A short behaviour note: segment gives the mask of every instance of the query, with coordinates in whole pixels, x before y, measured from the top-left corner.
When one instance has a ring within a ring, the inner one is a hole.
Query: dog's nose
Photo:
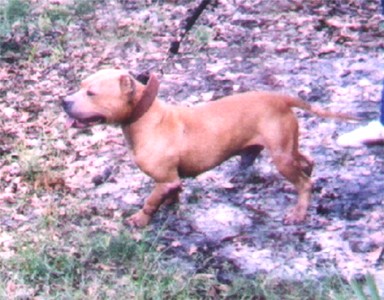
[[[62,106],[65,112],[66,110],[66,112],[70,111],[72,106],[73,106],[74,102],[75,101],[70,100],[69,97],[67,97],[63,99],[62,102]]]

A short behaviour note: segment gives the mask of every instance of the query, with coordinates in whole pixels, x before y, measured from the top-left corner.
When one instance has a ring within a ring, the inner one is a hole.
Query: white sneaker
[[[337,138],[337,144],[343,147],[360,147],[364,145],[378,143],[384,143],[384,126],[378,121],[372,121],[367,125],[363,127],[358,128],[352,131],[342,135]]]

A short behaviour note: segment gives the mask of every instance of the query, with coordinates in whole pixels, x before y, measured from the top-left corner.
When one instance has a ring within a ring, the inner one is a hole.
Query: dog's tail
[[[356,116],[352,115],[348,113],[337,112],[333,112],[322,108],[313,106],[309,103],[302,100],[298,98],[292,97],[287,97],[286,102],[287,100],[287,104],[291,107],[295,107],[309,112],[323,118],[331,118],[344,120],[357,121],[361,121],[362,119]]]

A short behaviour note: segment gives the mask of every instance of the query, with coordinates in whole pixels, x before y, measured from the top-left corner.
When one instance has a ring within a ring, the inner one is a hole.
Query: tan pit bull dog
[[[136,226],[144,226],[148,224],[155,213],[164,202],[171,203],[178,200],[178,195],[181,189],[181,177],[193,177],[218,165],[236,154],[241,156],[240,167],[246,167],[252,164],[259,153],[266,147],[280,173],[295,186],[298,194],[298,200],[291,212],[285,216],[285,224],[292,224],[304,221],[310,203],[312,184],[310,178],[314,162],[299,152],[298,145],[298,122],[291,108],[295,107],[308,111],[321,117],[337,118],[354,120],[355,118],[346,114],[329,112],[311,105],[297,98],[269,92],[249,92],[226,97],[200,106],[190,107],[178,107],[161,102],[156,98],[160,84],[155,76],[151,75],[146,86],[137,81],[124,70],[106,69],[93,74],[82,82],[80,91],[67,97],[62,104],[64,109],[70,118],[70,126],[80,128],[105,122],[120,124],[131,151],[133,159],[141,170],[155,180],[155,187],[141,210],[125,221]]]

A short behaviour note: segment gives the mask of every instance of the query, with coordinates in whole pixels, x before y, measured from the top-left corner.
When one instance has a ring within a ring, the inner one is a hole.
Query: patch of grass
[[[181,292],[184,286],[184,281],[176,277],[174,268],[164,268],[163,261],[166,257],[162,251],[157,251],[152,243],[145,238],[141,240],[133,239],[132,236],[126,233],[121,233],[116,236],[112,236],[104,234],[98,234],[92,238],[88,258],[87,260],[97,264],[109,265],[118,273],[123,274],[121,279],[117,280],[122,284],[123,290],[115,293],[122,296],[129,291],[137,297],[136,299],[161,299],[164,297],[172,297]]]
[[[120,235],[114,237],[110,235],[104,234],[98,234],[92,238],[90,246],[90,258],[106,263],[110,263],[110,262],[122,264],[127,263],[134,257],[146,252],[148,246],[144,243],[138,243],[134,240],[127,234],[123,233],[118,234]]]
[[[8,0],[3,10],[4,15],[3,20],[8,23],[9,26],[11,26],[16,22],[24,19],[27,15],[29,11],[30,6],[28,1],[22,0]]]
[[[39,7],[39,3],[31,3],[25,0],[8,0],[1,4],[0,2],[0,38],[7,38],[4,42],[0,41],[0,52],[6,62],[13,62],[22,59],[27,58],[29,62],[33,62],[38,57],[39,49],[44,49],[43,57],[52,56],[50,64],[54,64],[63,59],[64,55],[64,45],[67,41],[66,37],[69,24],[76,16],[80,18],[94,12],[96,0],[76,0],[73,5],[46,5]],[[12,25],[20,24],[16,26]]]
[[[35,249],[31,247],[28,247],[20,252],[17,258],[13,259],[13,263],[19,271],[19,273],[23,282],[32,286],[40,284],[50,286],[55,284],[57,289],[62,283],[73,285],[75,285],[78,278],[81,274],[81,264],[76,258],[69,255],[56,253],[47,247],[40,249]]]
[[[62,45],[58,45],[58,46],[53,48],[52,50],[51,61],[53,63],[57,63],[62,60],[64,59],[65,55],[65,50],[60,46]]]
[[[204,25],[199,25],[201,26],[197,26],[193,33],[195,39],[198,44],[203,45],[207,45],[211,40],[212,42],[214,32],[212,28],[209,27]]]
[[[53,200],[49,200],[49,202],[46,206],[44,212],[40,221],[41,222],[38,227],[44,229],[57,229],[60,220],[58,203]]]
[[[3,3],[0,3],[0,38],[9,35],[13,24],[19,21],[23,21],[26,17],[29,11],[30,6],[28,2],[24,0],[9,0]],[[12,48],[11,44],[8,48]],[[0,46],[3,46],[2,43],[0,43]]]
[[[213,40],[214,34],[214,30],[211,28],[207,26],[203,25],[198,25],[192,32],[192,36],[191,38],[192,46],[198,50],[205,47],[206,46]]]
[[[126,39],[131,43],[136,43],[140,41],[146,42],[146,41],[150,40],[152,36],[152,32],[151,27],[148,23],[144,23],[136,21],[133,20],[131,23],[126,26],[121,27],[117,32],[118,37]]]
[[[27,148],[23,146],[19,146],[18,149],[18,163],[21,169],[21,175],[26,179],[31,182],[35,182],[37,178],[42,172],[42,164],[41,160],[42,158],[38,150],[37,149],[33,149]]]
[[[95,10],[95,6],[96,2],[95,0],[75,0],[73,8],[74,8],[75,15],[79,17],[83,17],[83,16],[92,14]]]
[[[57,191],[65,189],[65,181],[60,172],[65,166],[62,157],[62,152],[55,147],[54,139],[50,135],[42,134],[36,139],[36,145],[32,146],[26,145],[23,141],[19,141],[15,146],[15,152],[7,156],[8,164],[14,163],[18,166],[18,170],[15,170],[17,176],[21,176],[25,182],[28,182],[34,191],[40,190],[51,191]]]
[[[46,9],[45,11],[45,15],[53,22],[60,22],[65,24],[66,23],[71,19],[72,15],[72,13],[69,7],[65,6],[60,6],[54,5],[56,6],[51,6]]]
[[[27,243],[24,239],[23,245],[16,245],[15,255],[9,260],[0,259],[0,296],[7,300],[7,282],[11,282],[18,288],[22,287],[28,297],[44,297],[44,299],[191,299],[262,299],[270,300],[291,299],[303,299],[324,300],[335,299],[380,300],[373,278],[368,276],[364,285],[359,283],[356,290],[355,283],[348,284],[337,276],[331,276],[321,281],[310,280],[298,281],[283,280],[265,275],[246,277],[238,274],[232,269],[231,281],[219,282],[215,269],[209,267],[199,272],[184,269],[183,259],[165,254],[168,246],[157,243],[158,238],[146,233],[130,233],[125,230],[113,235],[109,233],[94,233],[85,226],[72,234],[54,239],[52,234],[40,234]],[[47,229],[41,228],[39,232]]]
[[[53,27],[53,23],[51,18],[46,14],[43,14],[38,17],[38,26],[42,33],[46,34],[47,33],[51,31]]]
[[[373,276],[369,273],[365,276],[365,277],[362,283],[356,280],[352,280],[350,283],[350,288],[353,292],[354,299],[361,300],[380,300],[381,298],[378,291],[377,285]],[[335,299],[340,300],[346,300],[351,299],[351,292],[350,292],[345,295],[347,293],[335,293]]]
[[[293,281],[277,279],[277,278],[272,279],[267,276],[259,276],[253,280],[241,277],[236,279],[230,286],[225,295],[225,299],[266,299],[270,300],[291,299],[302,299],[325,300],[333,299],[342,300],[352,299],[363,300],[371,299],[376,300],[380,299],[374,279],[368,275],[366,285],[370,294],[364,294],[362,285],[356,288],[354,287],[355,283],[353,281],[349,284],[336,275],[333,275],[320,281],[314,280]]]

